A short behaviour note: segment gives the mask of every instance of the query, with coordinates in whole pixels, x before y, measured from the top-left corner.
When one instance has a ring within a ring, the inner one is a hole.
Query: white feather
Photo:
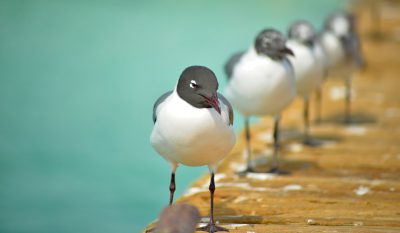
[[[322,82],[327,76],[326,74],[327,72],[329,61],[329,59],[326,52],[322,46],[320,42],[321,41],[316,41],[313,47],[313,53],[316,60],[318,72],[318,76],[319,74],[322,78]]]
[[[292,50],[295,56],[290,56],[289,59],[292,64],[294,68],[295,75],[298,95],[306,97],[312,92],[321,84],[323,76],[321,70],[321,66],[317,63],[316,58],[312,50],[308,47],[294,40],[288,40],[286,46]]]
[[[322,34],[321,40],[321,44],[328,58],[328,72],[330,76],[345,77],[351,73],[353,66],[351,62],[346,58],[346,54],[343,46],[339,38],[332,32],[327,31]]]

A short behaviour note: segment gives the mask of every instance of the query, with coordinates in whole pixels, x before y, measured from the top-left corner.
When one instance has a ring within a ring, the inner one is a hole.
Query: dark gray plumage
[[[233,74],[233,70],[236,65],[240,60],[245,52],[246,51],[239,51],[241,52],[237,52],[231,56],[227,63],[225,64],[224,69],[226,75],[228,80],[230,79],[232,74]]]
[[[194,107],[199,108],[210,108],[214,107],[219,112],[220,112],[217,101],[217,90],[219,85],[216,77],[213,71],[206,67],[202,66],[190,66],[183,71],[179,79],[176,90],[179,97]]]
[[[357,33],[353,32],[347,37],[345,37],[341,38],[341,41],[344,48],[349,58],[353,59],[358,67],[360,67],[364,65],[364,61],[363,57],[361,53],[360,44],[359,38]]]
[[[355,24],[356,18],[355,16],[349,13],[345,12],[338,12],[331,15],[324,24],[325,30],[335,32],[334,27],[334,22],[339,19],[343,19],[349,23],[349,28],[346,34],[342,34],[338,35],[341,42],[343,48],[347,56],[347,58],[355,62],[355,64],[359,67],[365,66],[365,62],[362,55],[359,37],[357,32]]]
[[[218,93],[218,97],[221,102],[228,107],[229,115],[229,125],[233,125],[234,118],[234,114],[233,109],[230,103],[222,94]]]
[[[260,32],[257,36],[254,43],[254,48],[258,54],[268,56],[273,59],[282,59],[289,55],[294,55],[292,51],[286,47],[286,39],[283,34],[276,30],[269,28],[271,29],[266,29]],[[247,51],[240,51],[233,54],[224,66],[224,70],[228,80],[230,79],[233,73],[234,68],[238,63],[242,57]]]
[[[234,118],[234,114],[232,106],[230,103],[222,94],[218,93],[218,98],[222,103],[228,107],[229,115],[229,125],[233,125]],[[161,103],[171,95],[172,91],[168,91],[158,98],[153,107],[153,123],[155,123],[157,119],[157,113],[156,115],[157,108]]]
[[[347,70],[347,74],[344,74],[345,80],[346,89],[345,96],[345,123],[351,123],[351,87],[352,83],[351,76],[354,68],[360,68],[365,67],[360,44],[356,28],[356,19],[354,15],[344,12],[339,12],[331,15],[326,21],[324,30],[328,32],[333,34],[340,42],[345,56],[341,61],[348,69],[350,66],[351,70]]]
[[[157,99],[153,107],[153,123],[155,123],[157,119],[157,116],[156,111],[158,106],[170,95],[171,95],[172,91],[169,91],[165,93]]]
[[[326,20],[323,26],[324,28],[324,30],[331,31],[335,31],[334,24],[335,26],[335,21],[339,20],[337,19],[341,19],[345,20],[350,23],[350,31],[354,31],[354,27],[355,17],[351,14],[347,12],[339,11],[329,15],[329,16]]]
[[[304,20],[298,20],[292,24],[288,30],[288,37],[295,40],[299,41],[299,42],[308,46],[312,47],[316,39],[316,33],[314,27],[308,22]]]
[[[266,29],[265,29],[258,34],[256,38],[254,43],[254,47],[257,53],[258,54],[267,56],[275,60],[280,60],[287,56],[287,55],[291,55],[294,56],[293,52],[289,49],[286,46],[286,39],[284,35],[280,32],[274,29],[270,28]]]
[[[233,110],[231,105],[227,99],[221,94],[217,92],[218,87],[218,83],[217,79],[215,75],[211,70],[206,67],[202,66],[192,66],[185,69],[182,73],[178,82],[177,86],[176,91],[179,97],[186,102],[196,108],[214,108],[217,112],[221,114],[221,110],[219,100],[228,107],[229,125],[233,125]],[[160,97],[156,101],[153,108],[153,122],[155,123],[157,119],[157,109],[162,102],[164,101],[171,95],[172,91],[170,91],[165,93]]]

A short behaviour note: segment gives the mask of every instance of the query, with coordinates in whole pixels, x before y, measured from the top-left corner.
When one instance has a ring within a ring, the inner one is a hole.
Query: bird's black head
[[[288,31],[288,38],[296,40],[303,44],[310,46],[312,46],[314,43],[316,36],[315,30],[313,26],[308,22],[303,20],[301,20],[293,23],[290,27]]]
[[[177,92],[180,97],[188,103],[197,108],[213,108],[220,113],[220,108],[217,95],[218,83],[217,79],[215,75],[211,70],[206,67],[202,66],[190,66],[183,71],[179,79],[177,87]]]
[[[341,37],[347,37],[356,29],[354,28],[355,22],[355,16],[346,12],[335,12],[329,16],[325,22],[324,28],[325,30],[333,32],[336,36]]]
[[[287,55],[291,55],[294,56],[293,52],[289,49],[286,46],[286,39],[283,34],[278,31],[274,29],[266,29],[262,31],[261,31],[256,38],[255,43],[255,49],[258,54],[262,54],[270,57],[273,59],[282,59],[286,57]]]

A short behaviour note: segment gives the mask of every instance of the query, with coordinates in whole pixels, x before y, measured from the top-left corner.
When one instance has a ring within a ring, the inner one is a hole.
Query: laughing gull
[[[208,225],[198,230],[210,232],[225,231],[227,230],[215,225],[213,216],[215,183],[214,182],[214,175],[216,171],[217,164],[230,152],[234,145],[236,140],[233,128],[233,111],[231,105],[222,95],[217,92],[218,86],[218,82],[214,73],[206,67],[202,66],[192,66],[185,69],[182,73],[174,90],[164,94],[156,101],[153,111],[153,115],[154,127],[150,139],[152,145],[158,153],[170,163],[172,169],[170,187],[170,199],[169,204],[172,205],[175,188],[175,175],[176,169],[179,164],[190,166],[208,166],[211,174],[211,179],[209,189],[211,196],[211,202],[210,221]]]
[[[229,81],[225,91],[227,99],[242,113],[245,119],[245,132],[247,147],[247,166],[246,170],[240,173],[252,172],[251,159],[250,131],[249,126],[249,117],[253,115],[260,116],[270,115],[274,117],[274,130],[273,134],[274,142],[274,150],[271,173],[280,173],[278,160],[279,138],[279,122],[281,113],[292,101],[296,95],[296,88],[292,65],[287,58],[288,55],[293,55],[292,51],[285,46],[286,39],[280,32],[274,29],[265,29],[258,34],[253,45],[245,52],[240,52],[235,54],[230,58],[225,66],[225,71],[228,77]]]
[[[346,100],[345,113],[345,122],[350,124],[351,112],[350,106],[351,96],[351,76],[354,70],[364,65],[364,63],[360,48],[360,43],[358,35],[355,28],[355,17],[349,14],[340,12],[341,13],[336,13],[330,16],[325,23],[324,30],[321,36],[321,42],[323,47],[327,54],[329,63],[328,66],[328,71],[330,76],[344,77],[346,84],[346,95],[345,102]]]
[[[297,93],[304,101],[303,115],[304,119],[304,139],[303,143],[307,145],[314,145],[309,135],[309,95],[313,92],[321,85],[323,78],[324,68],[321,62],[317,61],[317,55],[321,55],[321,48],[315,46],[316,33],[312,25],[306,21],[301,20],[293,23],[288,30],[288,40],[286,44],[296,55],[295,57],[289,57],[289,59],[294,68],[297,88]]]

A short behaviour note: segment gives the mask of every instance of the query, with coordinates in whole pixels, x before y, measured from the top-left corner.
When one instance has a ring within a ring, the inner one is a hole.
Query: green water
[[[59,233],[80,233],[137,232],[157,216],[160,210],[168,202],[169,169],[168,164],[152,150],[148,140],[152,127],[152,104],[158,96],[173,87],[181,71],[187,66],[195,64],[205,65],[214,70],[220,81],[222,90],[225,83],[222,66],[232,52],[248,47],[257,32],[268,25],[284,30],[291,21],[300,18],[311,20],[317,27],[328,12],[343,6],[346,2],[329,0],[293,1],[120,1],[9,1],[1,0],[0,6],[0,232]],[[178,194],[182,193],[185,187],[207,169],[179,167],[177,175]],[[242,128],[241,117],[236,116],[236,129]]]

